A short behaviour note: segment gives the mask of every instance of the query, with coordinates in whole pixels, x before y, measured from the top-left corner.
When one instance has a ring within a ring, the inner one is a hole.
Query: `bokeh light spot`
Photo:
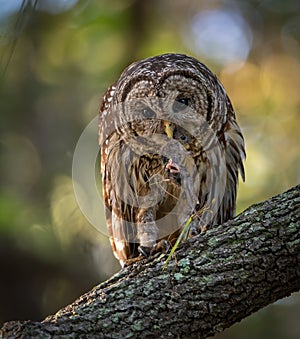
[[[233,62],[246,60],[251,49],[252,43],[252,32],[249,26],[243,18],[237,11],[229,10],[209,10],[203,11],[195,15],[191,22],[192,43],[196,53],[205,58],[209,58],[220,64],[225,64]]]

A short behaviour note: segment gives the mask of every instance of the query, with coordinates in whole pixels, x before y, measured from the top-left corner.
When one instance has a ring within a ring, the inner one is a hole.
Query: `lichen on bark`
[[[234,219],[189,240],[178,247],[174,257],[168,264],[166,270],[161,270],[168,254],[160,254],[147,260],[139,262],[121,271],[107,281],[97,286],[70,305],[40,322],[11,322],[4,325],[1,332],[3,338],[30,338],[34,337],[47,338],[77,337],[94,338],[144,338],[148,337],[173,338],[205,338],[221,331],[261,308],[300,289],[300,185],[290,190],[259,204],[253,205]]]

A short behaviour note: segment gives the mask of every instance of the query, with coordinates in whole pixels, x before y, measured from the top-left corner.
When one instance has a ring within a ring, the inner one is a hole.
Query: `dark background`
[[[238,199],[238,213],[254,202],[261,201],[285,190],[299,182],[300,174],[299,150],[300,66],[300,2],[296,0],[203,1],[165,0],[142,1],[126,0],[79,1],[74,0],[0,1],[0,163],[0,326],[4,321],[26,319],[39,320],[71,302],[80,295],[119,270],[119,265],[112,255],[107,236],[88,223],[76,203],[72,182],[72,159],[75,147],[84,128],[96,116],[101,95],[131,61],[166,52],[178,52],[192,55],[207,64],[220,78],[233,103],[246,140],[247,159],[246,164],[246,183],[240,183]],[[300,296],[296,294],[289,298],[267,307],[223,333],[219,338],[300,338]],[[100,222],[105,230],[103,215]]]

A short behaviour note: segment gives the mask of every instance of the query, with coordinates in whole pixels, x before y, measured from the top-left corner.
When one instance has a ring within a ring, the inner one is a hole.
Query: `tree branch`
[[[300,289],[300,184],[286,192],[262,203],[253,205],[233,220],[225,223],[187,241],[177,249],[175,259],[170,261],[166,270],[162,270],[167,254],[161,254],[147,261],[137,263],[121,271],[107,281],[97,286],[70,305],[40,322],[11,322],[4,324],[1,331],[3,338],[30,338],[34,337],[49,338],[65,337],[116,338],[142,338],[149,337],[171,338],[175,337],[198,338],[205,338],[221,331],[261,308]]]

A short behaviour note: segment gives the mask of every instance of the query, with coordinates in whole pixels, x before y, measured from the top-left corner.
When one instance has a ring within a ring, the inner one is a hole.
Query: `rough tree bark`
[[[262,203],[254,205],[232,220],[184,243],[176,250],[176,258],[169,263],[166,270],[161,270],[167,255],[161,254],[147,261],[137,263],[121,271],[107,281],[97,286],[70,305],[40,322],[9,322],[4,325],[1,332],[3,338],[61,338],[65,337],[88,338],[143,338],[147,337],[172,338],[205,338],[221,331],[261,308],[300,289],[300,184],[286,192]]]

